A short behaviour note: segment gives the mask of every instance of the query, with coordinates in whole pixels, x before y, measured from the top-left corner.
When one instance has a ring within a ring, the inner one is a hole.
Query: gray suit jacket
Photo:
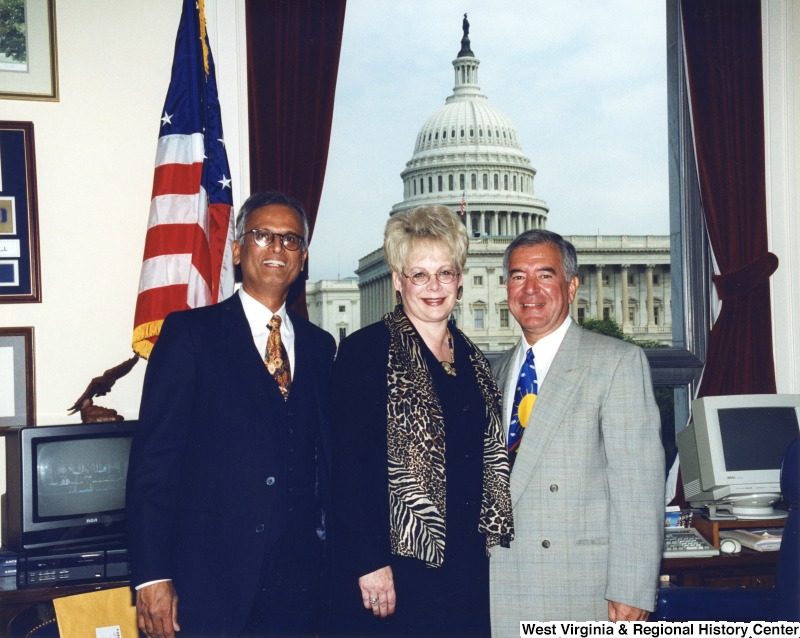
[[[654,607],[663,540],[664,512],[664,457],[660,437],[660,416],[654,400],[649,366],[642,350],[625,342],[586,331],[574,323],[568,330],[538,395],[510,477],[516,536],[509,549],[494,548],[491,553],[491,597],[492,635],[496,638],[518,636],[520,620],[608,620],[608,599],[651,611]],[[511,400],[516,384],[516,370],[509,381],[515,350],[511,348],[492,366],[505,403]]]

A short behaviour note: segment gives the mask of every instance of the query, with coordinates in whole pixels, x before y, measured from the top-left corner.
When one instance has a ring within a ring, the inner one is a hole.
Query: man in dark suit
[[[330,367],[336,347],[331,335],[286,310],[285,300],[307,257],[308,226],[304,210],[297,201],[275,192],[251,195],[238,214],[232,261],[241,267],[243,284],[239,291],[220,304],[171,314],[166,318],[148,364],[137,431],[132,446],[128,486],[129,545],[139,627],[148,637],[195,636],[313,636],[319,607],[324,520],[321,514],[327,495],[329,460],[326,401]]]

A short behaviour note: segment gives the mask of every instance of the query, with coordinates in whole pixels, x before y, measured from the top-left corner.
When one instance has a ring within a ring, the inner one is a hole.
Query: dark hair
[[[270,205],[285,205],[295,210],[302,222],[304,243],[308,247],[308,241],[309,229],[307,217],[305,210],[300,202],[291,197],[279,192],[258,192],[250,195],[241,207],[237,216],[236,225],[236,239],[239,240],[245,231],[246,223],[248,217],[250,213],[259,208]]]
[[[503,270],[504,278],[508,278],[508,268],[512,252],[518,248],[543,244],[547,243],[552,244],[558,249],[562,257],[562,265],[565,277],[568,282],[578,275],[577,255],[574,246],[560,235],[554,232],[542,229],[534,229],[522,232],[506,248],[503,258]]]

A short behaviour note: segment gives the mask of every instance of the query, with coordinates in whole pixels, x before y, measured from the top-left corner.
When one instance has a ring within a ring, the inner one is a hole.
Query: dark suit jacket
[[[255,346],[238,294],[219,304],[169,315],[164,323],[146,371],[138,429],[132,446],[127,495],[133,585],[164,578],[173,579],[179,596],[179,622],[185,633],[199,632],[203,635],[239,633],[247,620],[258,586],[264,555],[274,547],[286,525],[285,510],[274,505],[285,500],[287,446],[285,433],[295,412],[308,416],[295,426],[313,428],[318,439],[318,470],[323,501],[327,500],[330,453],[327,413],[328,380],[335,347],[332,336],[306,321],[291,314],[295,335],[295,368],[289,401],[285,403]],[[309,542],[317,538],[314,529],[308,531]]]

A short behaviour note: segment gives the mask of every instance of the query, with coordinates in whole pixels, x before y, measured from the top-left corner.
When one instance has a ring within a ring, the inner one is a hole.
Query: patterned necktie
[[[522,438],[538,393],[537,379],[532,348],[529,348],[524,362],[521,367],[515,392],[509,431],[508,442],[509,464],[513,467]]]
[[[282,343],[280,332],[280,328],[282,320],[280,316],[274,315],[268,324],[270,331],[267,342],[265,358],[264,358],[267,369],[274,377],[285,400],[288,400],[289,391],[291,386],[291,375],[289,359],[285,348]]]

